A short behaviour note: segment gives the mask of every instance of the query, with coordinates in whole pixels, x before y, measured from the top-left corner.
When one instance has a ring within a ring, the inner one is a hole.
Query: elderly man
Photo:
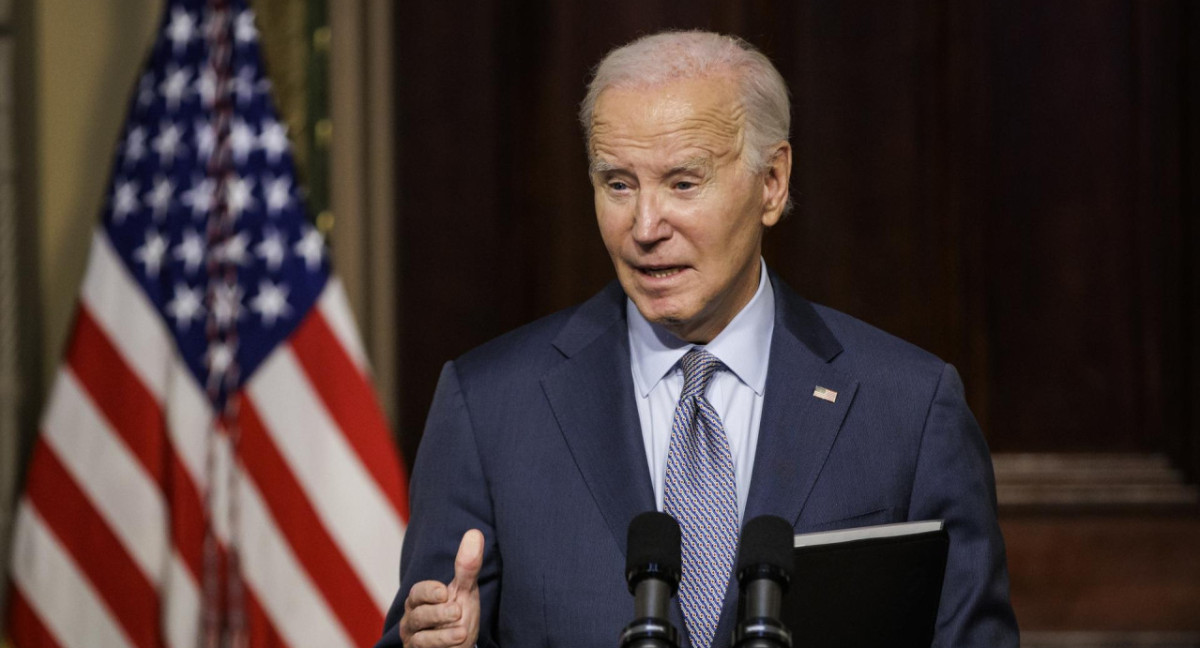
[[[800,532],[921,519],[944,519],[952,540],[934,644],[951,648],[1017,646],[989,455],[953,368],[927,353],[836,311],[807,303],[767,270],[760,256],[763,233],[787,210],[791,157],[787,88],[770,62],[745,42],[715,33],[677,32],[648,36],[609,53],[599,66],[582,107],[599,229],[618,279],[591,300],[508,334],[444,366],[409,489],[412,515],[402,556],[401,585],[379,646],[612,647],[633,612],[623,573],[627,525],[637,513],[658,508],[677,518],[683,530],[684,577],[672,615],[687,647],[729,646],[737,588],[730,575],[741,522],[766,513],[784,517]]]

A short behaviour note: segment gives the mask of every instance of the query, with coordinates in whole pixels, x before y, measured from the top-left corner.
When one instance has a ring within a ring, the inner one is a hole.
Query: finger
[[[467,628],[459,627],[446,628],[423,631],[413,635],[404,645],[408,648],[447,648],[464,644],[468,638]]]
[[[449,600],[449,593],[446,586],[436,580],[420,581],[413,585],[405,602],[405,610],[409,611],[419,606],[444,603]]]
[[[407,628],[410,632],[419,632],[424,630],[437,628],[458,622],[462,616],[462,606],[455,601],[434,605],[420,605],[405,613],[405,620],[407,624]]]
[[[473,529],[466,532],[461,540],[455,562],[455,576],[449,587],[451,599],[459,591],[468,591],[475,587],[479,573],[481,569],[484,549],[484,535],[478,530]]]

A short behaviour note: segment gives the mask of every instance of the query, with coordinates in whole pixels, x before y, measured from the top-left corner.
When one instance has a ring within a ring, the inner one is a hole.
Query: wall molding
[[[1200,648],[1200,633],[1144,632],[1112,632],[1073,631],[1069,632],[1022,632],[1021,643],[1022,648]]]
[[[1166,455],[1157,453],[997,453],[993,457],[999,506],[1009,508],[1137,508],[1194,510],[1200,507],[1200,492],[1196,485],[1187,483],[1184,474],[1174,466]]]

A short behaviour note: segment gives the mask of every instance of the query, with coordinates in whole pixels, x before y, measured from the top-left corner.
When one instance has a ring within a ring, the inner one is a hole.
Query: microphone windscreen
[[[637,515],[630,524],[628,532],[626,573],[630,574],[636,570],[641,570],[652,564],[655,571],[661,570],[671,573],[678,574],[681,570],[681,533],[679,525],[670,515],[655,511],[651,511]]]
[[[741,537],[739,550],[737,572],[741,573],[744,569],[767,565],[776,567],[782,570],[784,574],[790,577],[793,565],[792,553],[793,549],[793,529],[788,522],[777,516],[764,515],[754,518],[746,524]]]

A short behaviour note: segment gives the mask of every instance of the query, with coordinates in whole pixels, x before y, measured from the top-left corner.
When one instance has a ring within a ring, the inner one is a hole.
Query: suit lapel
[[[857,383],[806,353],[790,335],[779,336],[777,331],[770,365],[753,474],[744,520],[766,514],[775,515],[795,524],[832,447],[857,389]],[[813,395],[818,387],[837,393],[833,403]]]
[[[563,437],[592,496],[621,551],[626,552],[627,527],[634,516],[656,507],[636,406],[630,367],[628,336],[623,312],[624,296],[615,285],[582,306],[555,341],[555,346],[568,357],[542,377],[541,385],[557,420]]]
[[[837,436],[857,389],[857,381],[835,370],[830,363],[843,349],[809,302],[792,292],[773,272],[770,276],[776,299],[776,317],[754,466],[743,523],[763,514],[776,515],[795,525]],[[717,637],[730,637],[736,619],[737,583],[735,574],[727,590]],[[830,393],[824,391],[825,399],[813,396],[818,386],[837,393],[830,403]]]
[[[765,514],[777,515],[795,524],[832,447],[857,389],[858,381],[833,369],[832,360],[842,352],[841,346],[810,303],[796,295],[777,276],[771,275],[776,297],[776,319],[757,449],[745,516],[746,520]],[[813,394],[818,388],[824,388],[824,399]]]

